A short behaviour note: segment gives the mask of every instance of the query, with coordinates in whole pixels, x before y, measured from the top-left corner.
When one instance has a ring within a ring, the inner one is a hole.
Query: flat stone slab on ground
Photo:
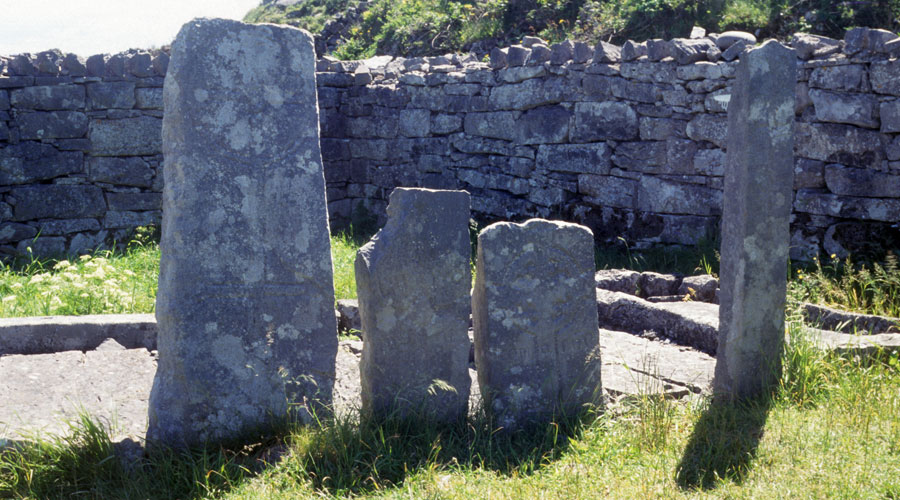
[[[44,436],[66,434],[67,423],[77,418],[80,405],[90,414],[105,421],[115,421],[114,441],[131,438],[142,442],[147,426],[148,397],[156,368],[155,355],[146,349],[125,349],[109,341],[93,352],[69,351],[49,354],[0,356],[0,371],[4,374],[0,387],[0,445],[6,440],[24,439],[33,432]],[[600,330],[604,392],[612,399],[630,395],[663,393],[675,397],[708,392],[714,358],[689,348],[645,339],[623,332]],[[362,341],[342,341],[337,352],[334,402],[336,413],[342,418],[355,418],[360,407],[359,361],[362,348]],[[468,369],[471,380],[470,413],[482,404],[475,370]]]

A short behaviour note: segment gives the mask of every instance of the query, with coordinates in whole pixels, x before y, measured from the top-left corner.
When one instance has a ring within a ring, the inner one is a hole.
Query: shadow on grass
[[[314,489],[338,496],[365,494],[400,485],[410,475],[420,470],[452,468],[487,469],[503,474],[529,475],[564,453],[572,439],[577,439],[592,419],[592,415],[586,414],[564,420],[557,419],[548,423],[512,431],[494,428],[484,416],[453,424],[437,424],[418,417],[405,419],[391,418],[378,421],[365,421],[360,424],[337,422],[316,430],[308,429],[293,433],[291,447],[294,453],[283,465],[286,471],[301,481],[309,481]]]
[[[421,418],[397,419],[358,423],[347,420],[330,421],[306,426],[281,427],[273,438],[257,439],[250,445],[184,450],[155,447],[142,456],[142,449],[111,443],[107,426],[84,415],[71,424],[69,436],[49,439],[37,438],[0,449],[0,498],[69,498],[80,495],[89,498],[193,499],[215,497],[238,488],[267,469],[276,468],[283,484],[302,491],[310,489],[338,496],[362,495],[401,485],[408,476],[422,470],[463,467],[489,469],[502,474],[529,475],[560,456],[567,448],[571,438],[579,436],[591,417],[587,415],[511,432],[494,429],[483,416],[451,425],[431,423]]]
[[[681,488],[689,490],[704,489],[713,489],[725,480],[741,483],[751,469],[769,412],[773,404],[772,398],[767,396],[756,400],[735,402],[713,399],[696,424],[676,471],[676,482]]]

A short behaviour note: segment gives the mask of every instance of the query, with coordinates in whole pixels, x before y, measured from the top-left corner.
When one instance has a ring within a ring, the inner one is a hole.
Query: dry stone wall
[[[734,33],[703,38],[593,46],[568,42],[549,47],[533,37],[481,60],[470,54],[411,59],[378,57],[364,61],[318,60],[317,76],[322,148],[332,228],[347,223],[361,207],[382,217],[392,188],[400,186],[468,190],[472,195],[472,214],[483,222],[541,217],[558,218],[586,224],[602,242],[624,236],[634,245],[691,244],[716,231],[721,217],[727,105],[738,55],[753,38]],[[26,244],[50,250],[80,250],[129,227],[159,220],[159,164],[160,88],[165,68],[165,53],[133,52],[83,60],[53,52],[0,59],[0,244],[4,252],[21,251]],[[858,28],[839,41],[798,33],[790,44],[797,52],[794,197],[791,234],[793,258],[863,249],[872,242],[900,246],[900,83],[899,41],[888,32]]]

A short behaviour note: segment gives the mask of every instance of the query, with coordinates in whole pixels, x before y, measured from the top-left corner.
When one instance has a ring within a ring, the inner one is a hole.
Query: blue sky
[[[0,0],[0,56],[28,52],[37,52],[54,48],[86,57],[98,53],[114,53],[129,49],[158,47],[170,43],[184,23],[195,17],[216,17],[240,19],[252,8],[259,4],[259,0],[8,0]]]

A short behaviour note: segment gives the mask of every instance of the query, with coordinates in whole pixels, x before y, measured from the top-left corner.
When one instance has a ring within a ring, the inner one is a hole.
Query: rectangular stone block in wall
[[[331,403],[337,344],[332,268],[323,171],[319,146],[313,38],[302,30],[272,25],[251,25],[220,19],[196,19],[184,25],[174,42],[164,89],[165,180],[160,272],[157,306],[159,364],[150,398],[148,439],[176,446],[195,445],[237,438],[287,416],[288,410]]]
[[[158,154],[162,152],[161,139],[161,132],[162,120],[149,116],[141,116],[132,118],[110,119],[96,119],[91,121],[89,135],[92,145],[91,154],[95,156],[133,156]]]
[[[471,381],[468,373],[469,343],[467,334],[470,308],[471,252],[468,228],[470,213],[469,193],[461,191],[397,188],[391,194],[387,210],[388,218],[386,225],[370,242],[359,250],[356,260],[357,290],[365,345],[360,366],[362,411],[377,418],[393,415],[405,417],[424,416],[450,422],[465,418]]]
[[[751,398],[764,393],[778,380],[784,336],[784,310],[790,236],[789,229],[793,190],[793,136],[796,65],[795,52],[774,41],[768,41],[760,47],[741,54],[728,111],[728,142],[722,227],[721,266],[720,323],[714,389],[717,396],[735,399]]]
[[[522,224],[496,223],[485,228],[478,237],[476,276],[472,299],[475,342],[475,358],[479,382],[487,411],[494,417],[496,425],[510,429],[549,419],[555,414],[577,412],[585,405],[598,403],[601,391],[598,324],[594,279],[594,258],[593,235],[590,229],[576,224],[533,219]]]

